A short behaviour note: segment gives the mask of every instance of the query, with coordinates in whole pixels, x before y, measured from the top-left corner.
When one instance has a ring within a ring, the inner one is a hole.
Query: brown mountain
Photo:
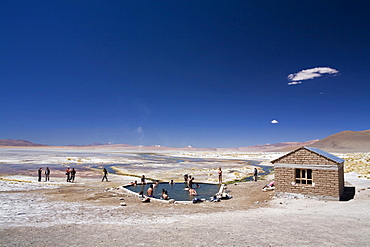
[[[312,141],[302,142],[286,142],[270,144],[260,145],[251,146],[238,148],[240,151],[253,152],[285,152],[293,150],[302,146],[309,146],[319,141],[320,140],[310,140]]]
[[[335,152],[370,152],[370,128],[369,130],[359,131],[343,131],[329,136],[309,146],[311,147],[319,148],[326,151]]]
[[[37,144],[29,141],[23,140],[18,140],[4,139],[0,139],[0,146],[29,146],[27,147],[34,146],[46,146],[48,145]]]

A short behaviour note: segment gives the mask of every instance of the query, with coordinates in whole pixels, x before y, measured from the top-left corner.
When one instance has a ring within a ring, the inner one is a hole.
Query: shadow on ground
[[[355,194],[355,186],[345,186],[342,194],[340,198],[340,201],[348,201],[354,198]]]

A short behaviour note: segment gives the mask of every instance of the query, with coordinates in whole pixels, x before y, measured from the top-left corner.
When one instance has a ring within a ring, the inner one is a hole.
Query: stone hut
[[[275,192],[278,196],[290,194],[321,199],[339,200],[344,190],[344,160],[333,155],[316,148],[306,147],[303,146],[270,162],[274,164],[275,180]]]

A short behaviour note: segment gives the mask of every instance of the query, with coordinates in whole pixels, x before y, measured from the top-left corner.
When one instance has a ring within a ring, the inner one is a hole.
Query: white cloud
[[[335,69],[327,67],[315,67],[317,68],[305,69],[307,70],[302,70],[296,73],[290,74],[287,77],[289,81],[288,85],[293,85],[303,83],[300,81],[312,79],[323,76],[323,75],[327,74],[331,75],[335,75],[339,73],[339,71]]]
[[[272,124],[277,124],[278,122],[278,121],[274,119],[274,120],[271,121]]]
[[[294,81],[289,83],[287,84],[289,85],[293,85],[299,84],[303,83],[299,81]]]

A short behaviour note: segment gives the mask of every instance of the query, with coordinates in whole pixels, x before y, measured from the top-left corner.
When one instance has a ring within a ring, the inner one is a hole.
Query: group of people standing
[[[184,176],[184,183],[187,184],[187,188],[189,189],[189,193],[196,196],[196,192],[193,188],[194,179],[195,178],[190,175],[186,174]],[[66,182],[74,182],[75,178],[76,172],[75,168],[70,169],[70,167],[67,167],[65,175],[67,176]],[[46,167],[46,169],[44,173],[45,175],[45,181],[50,181],[50,171],[49,167]],[[222,184],[222,170],[220,166],[218,169],[218,180],[219,184]],[[108,180],[107,176],[108,172],[106,168],[103,168],[103,176],[102,181],[103,183],[104,179],[108,182]],[[257,181],[258,175],[258,170],[254,167],[253,176],[254,181]],[[38,168],[38,181],[41,182],[42,178],[42,168]],[[142,175],[141,180],[141,184],[146,184],[146,180],[145,175]],[[171,180],[170,184],[173,184],[173,180]],[[136,180],[135,183],[136,185]]]
[[[50,171],[49,167],[46,167],[46,169],[44,173],[45,175],[45,182],[48,181],[50,181]],[[38,171],[38,182],[41,182],[42,178],[42,172],[43,174],[42,168],[39,168]]]
[[[68,182],[74,182],[76,172],[74,168],[73,167],[71,171],[69,167],[66,169],[67,181]],[[44,174],[45,176],[45,182],[50,181],[50,171],[49,167],[46,167]],[[41,167],[38,170],[38,182],[41,182],[42,178],[43,171]]]
[[[76,171],[73,167],[71,171],[69,167],[66,169],[67,181],[68,182],[74,182]],[[108,182],[108,180],[107,176],[108,172],[106,168],[104,166],[103,171],[103,176],[102,181],[103,183],[104,179]]]
[[[72,182],[72,184],[75,180],[76,172],[75,168],[70,169],[70,167],[67,167],[67,168],[65,171],[66,178],[66,182]],[[50,181],[50,171],[49,167],[46,167],[44,174],[45,176],[45,182],[48,181]],[[105,167],[104,169],[103,167],[103,176],[102,181],[103,183],[104,179],[108,182],[108,180],[107,176],[108,172]],[[38,170],[38,182],[41,182],[42,178],[43,171],[41,167]]]
[[[67,167],[66,172],[67,180],[65,181],[70,182],[74,182],[76,173],[76,171],[73,167],[71,171],[70,167]]]

